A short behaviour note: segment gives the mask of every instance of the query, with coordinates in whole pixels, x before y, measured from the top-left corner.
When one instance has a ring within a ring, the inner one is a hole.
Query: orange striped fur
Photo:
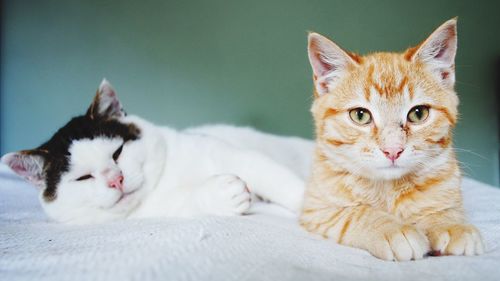
[[[454,255],[470,255],[482,253],[483,249],[481,237],[476,228],[466,223],[464,215],[460,187],[461,173],[452,148],[452,130],[457,120],[458,98],[454,90],[454,60],[456,48],[456,18],[443,23],[426,41],[402,53],[375,53],[362,57],[345,51],[321,35],[315,33],[309,34],[309,57],[314,72],[315,96],[311,111],[315,120],[316,134],[316,149],[312,175],[309,181],[300,222],[305,229],[341,244],[366,249],[377,257],[388,260],[402,260],[419,259],[429,252]],[[368,109],[372,119],[370,123],[363,125],[357,124],[350,115],[350,111],[356,108]],[[414,122],[409,119],[409,113],[416,105],[428,108],[428,117],[422,121]],[[394,161],[385,151],[395,146],[403,150]]]

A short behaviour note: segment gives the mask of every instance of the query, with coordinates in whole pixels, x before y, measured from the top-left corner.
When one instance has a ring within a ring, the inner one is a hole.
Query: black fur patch
[[[124,141],[135,140],[140,137],[140,130],[135,126],[131,124],[124,124],[113,118],[98,117],[86,115],[76,117],[70,120],[66,125],[61,128],[46,142],[33,151],[26,152],[43,156],[44,160],[44,171],[46,187],[43,193],[43,198],[47,201],[51,201],[55,199],[57,195],[57,186],[60,180],[61,175],[68,170],[70,153],[68,151],[73,141],[84,139],[93,139],[99,137],[120,138]]]

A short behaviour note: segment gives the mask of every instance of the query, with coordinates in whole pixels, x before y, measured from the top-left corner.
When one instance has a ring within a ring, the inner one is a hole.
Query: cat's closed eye
[[[84,175],[76,179],[76,181],[82,181],[87,180],[93,178],[93,176],[89,174],[85,175]]]
[[[115,162],[117,161],[121,153],[123,148],[123,144],[113,153],[112,157]]]

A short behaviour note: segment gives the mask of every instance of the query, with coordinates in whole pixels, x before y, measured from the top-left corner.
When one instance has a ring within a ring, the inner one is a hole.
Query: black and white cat
[[[85,114],[72,119],[54,134],[50,140],[35,149],[9,153],[0,159],[15,172],[39,188],[41,205],[50,218],[60,222],[81,224],[102,222],[121,218],[170,216],[183,217],[202,215],[238,215],[247,212],[251,205],[251,193],[296,213],[301,207],[304,188],[304,181],[309,171],[313,146],[311,142],[300,138],[274,136],[250,129],[221,125],[201,127],[180,132],[170,128],[156,126],[136,116],[126,116],[113,88],[107,81],[103,80],[91,105]]]

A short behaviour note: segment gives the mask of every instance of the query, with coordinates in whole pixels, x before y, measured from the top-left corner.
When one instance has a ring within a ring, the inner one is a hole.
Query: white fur
[[[116,164],[111,155],[124,142],[120,139],[97,138],[92,140],[86,139],[74,141],[70,148],[70,170],[64,173],[58,186],[56,200],[47,203],[40,195],[40,200],[44,209],[51,218],[61,222],[81,224],[102,222],[121,218],[168,217],[187,217],[203,215],[235,215],[247,212],[250,207],[250,192],[273,203],[279,205],[296,214],[301,207],[304,188],[304,179],[309,173],[313,143],[302,139],[273,136],[250,129],[219,125],[196,128],[181,132],[165,127],[158,127],[136,116],[119,118],[122,123],[134,123],[141,131],[141,136],[138,140],[130,141],[124,144],[122,152]],[[124,173],[123,191],[108,187],[106,183],[110,174],[115,175],[120,172]],[[90,174],[93,178],[81,181],[76,181],[80,176]]]

